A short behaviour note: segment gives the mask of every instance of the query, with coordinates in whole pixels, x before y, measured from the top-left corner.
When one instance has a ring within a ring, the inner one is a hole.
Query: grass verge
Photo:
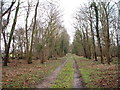
[[[54,82],[51,86],[51,88],[71,88],[74,86],[72,84],[73,80],[73,76],[74,72],[73,67],[72,57],[70,57],[68,61],[61,71],[60,72],[60,73],[56,81],[54,81]]]
[[[88,88],[117,88],[118,86],[118,80],[119,82],[118,77],[118,71],[117,64],[112,64],[110,65],[106,64],[102,64],[98,62],[91,60],[81,57],[77,56],[74,56],[74,57],[76,60],[78,64],[80,72],[81,72],[83,80],[84,80],[87,87]]]

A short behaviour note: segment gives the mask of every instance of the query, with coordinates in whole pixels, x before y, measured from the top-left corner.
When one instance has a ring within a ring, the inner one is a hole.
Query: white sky
[[[62,11],[63,17],[63,19],[64,23],[63,23],[65,27],[66,28],[68,33],[70,36],[70,42],[74,41],[73,40],[75,30],[74,30],[73,26],[72,26],[74,21],[73,16],[75,13],[78,7],[80,7],[80,5],[84,5],[83,4],[88,2],[89,1],[91,0],[54,0],[52,1],[56,1],[60,2],[60,8],[61,8],[63,12]],[[17,20],[20,25],[23,23],[21,19],[23,19],[23,21],[25,20],[21,17],[22,18],[18,18],[21,20]],[[13,0],[4,0],[7,2],[11,2]],[[20,0],[23,1],[28,1],[26,0]],[[44,0],[39,0],[42,1]],[[116,1],[118,0],[114,0]],[[4,46],[3,44],[2,46]],[[19,22],[20,21],[22,22]]]
[[[74,32],[75,31],[72,25],[73,25],[74,19],[73,20],[73,15],[78,7],[80,7],[80,4],[83,4],[89,0],[60,0],[60,5],[63,11],[64,11],[63,14],[63,18],[65,27],[67,30],[67,31],[70,36],[70,42],[74,41],[73,40]]]
[[[54,1],[58,1],[60,5],[60,7],[63,12],[62,13],[63,17],[62,18],[64,22],[63,23],[65,27],[66,28],[68,33],[70,37],[70,42],[72,43],[74,35],[75,30],[74,29],[72,25],[73,25],[73,20],[74,22],[73,15],[78,7],[81,5],[79,4],[82,4],[88,1],[89,0],[58,0],[60,1],[56,0]],[[24,20],[22,17],[19,17],[19,20],[17,20],[18,22],[16,23],[20,23],[15,26],[17,27],[19,25],[23,24]],[[9,3],[13,0],[5,0],[6,3]],[[4,45],[2,41],[2,46],[1,44],[2,48],[4,48]],[[24,0],[20,0],[23,1],[24,1]],[[39,0],[41,1],[43,0]],[[25,0],[26,1],[28,0]]]
[[[78,7],[81,5],[79,4],[82,4],[88,1],[89,0],[52,0],[54,1],[58,1],[60,5],[60,9],[64,12],[62,12],[63,17],[62,18],[64,22],[63,25],[64,23],[65,28],[66,28],[68,33],[70,37],[70,42],[72,43],[74,35],[74,31],[75,31],[72,25],[73,25],[73,20],[74,22],[73,15]],[[17,22],[18,24],[16,26],[17,29],[17,26],[21,25],[20,26],[22,25],[23,26],[22,24],[24,24],[23,21],[24,23],[24,18],[23,20],[24,14],[23,16],[18,18]],[[12,0],[5,0],[5,2],[9,4]],[[23,1],[28,1],[26,0],[20,0]],[[44,0],[39,0],[42,1]],[[4,46],[3,44],[2,46]],[[13,14],[14,16],[14,13]]]

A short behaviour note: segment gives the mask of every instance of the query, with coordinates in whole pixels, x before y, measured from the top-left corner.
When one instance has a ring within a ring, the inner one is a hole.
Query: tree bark
[[[28,60],[29,51],[29,47],[28,36],[28,26],[27,22],[28,24],[28,19],[30,10],[30,6],[28,1],[28,7],[26,19],[25,29],[26,41],[26,59]]]
[[[6,49],[5,53],[5,57],[4,60],[5,58],[4,65],[5,66],[7,66],[8,61],[9,57],[9,52],[10,46],[12,39],[15,28],[17,20],[17,15],[19,10],[20,0],[18,2],[18,3],[15,13],[15,15],[12,26],[10,34],[10,36]]]
[[[104,34],[105,42],[105,46],[106,52],[106,56],[108,64],[110,64],[110,60],[111,62],[110,57],[110,40],[109,36],[110,38],[109,31],[109,12],[107,11],[107,7],[109,7],[104,5],[106,4],[102,4],[103,8],[103,16],[105,20],[104,23],[105,24],[104,27],[105,36]]]
[[[91,59],[91,50],[89,40],[88,31],[86,26],[85,30],[86,28],[86,34],[87,42],[88,54],[88,58]]]
[[[118,52],[118,67],[120,63],[120,0],[118,3],[118,29],[117,40]]]
[[[109,32],[109,23],[107,13],[106,15],[107,22],[106,31],[106,57],[109,65],[110,63],[111,60],[110,59],[110,45]]]
[[[93,48],[93,54],[95,61],[99,61],[97,59],[96,49],[94,36],[93,28],[91,27],[93,27],[92,23],[92,19],[91,12],[90,13],[90,26],[92,38]]]
[[[13,49],[12,54],[12,58],[15,58],[15,37],[13,35],[13,44],[12,45]]]
[[[28,60],[28,64],[31,64],[32,62],[32,52],[33,44],[34,34],[36,23],[37,11],[38,6],[39,4],[39,0],[36,5],[35,11],[34,22],[32,31],[31,42],[30,51]]]
[[[1,53],[1,33],[2,33],[2,1],[0,2],[0,67],[2,63],[2,53]],[[1,68],[1,67],[0,68]],[[1,71],[0,71],[1,72]],[[1,77],[0,77],[1,78]],[[0,79],[1,80],[1,79]],[[0,87],[1,88],[1,87]]]
[[[104,63],[103,60],[102,47],[100,42],[99,29],[98,27],[99,23],[99,19],[98,15],[99,17],[98,13],[98,9],[95,2],[93,3],[95,12],[96,20],[96,30],[97,36],[96,34],[98,42],[98,46],[100,50],[101,63]]]
[[[81,43],[83,47],[84,53],[84,57],[88,58],[86,48],[86,46],[85,41],[86,43],[85,38],[85,34],[83,30],[82,28],[83,37],[83,39],[81,35],[81,42],[83,43]]]

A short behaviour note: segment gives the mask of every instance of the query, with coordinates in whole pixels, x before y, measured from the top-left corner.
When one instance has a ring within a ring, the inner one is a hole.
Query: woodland
[[[2,88],[120,88],[119,80],[120,78],[119,74],[120,54],[120,2],[107,0],[93,0],[89,1],[85,4],[81,5],[73,13],[73,17],[74,21],[72,25],[75,31],[73,41],[71,44],[70,39],[70,35],[67,33],[69,32],[65,26],[64,23],[62,11],[58,2],[54,0],[42,0],[44,1],[36,0],[12,0],[10,3],[6,0],[1,0],[0,11],[0,54],[1,70],[0,68],[1,74],[1,79],[0,83]]]

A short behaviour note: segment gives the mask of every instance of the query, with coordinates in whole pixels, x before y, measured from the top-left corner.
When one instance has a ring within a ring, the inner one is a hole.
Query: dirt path
[[[63,64],[58,67],[55,71],[50,74],[50,76],[49,76],[39,84],[35,86],[37,87],[35,88],[49,88],[51,85],[56,79],[59,74],[60,70],[63,68],[66,63],[67,63],[68,59],[63,63]]]
[[[86,88],[81,75],[76,61],[73,59],[73,63],[74,73],[74,78],[73,85],[74,87],[72,88]]]

